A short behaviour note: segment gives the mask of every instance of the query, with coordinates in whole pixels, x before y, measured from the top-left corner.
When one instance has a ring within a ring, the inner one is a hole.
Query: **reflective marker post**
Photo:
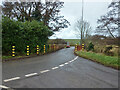
[[[75,46],[75,53],[77,50],[77,43]]]
[[[37,45],[37,55],[39,55],[39,45]]]
[[[29,46],[27,46],[27,56],[29,56]]]
[[[82,49],[84,52],[84,44],[82,44]]]
[[[15,57],[15,46],[12,46],[12,56]]]
[[[45,53],[45,44],[44,46],[44,55]]]

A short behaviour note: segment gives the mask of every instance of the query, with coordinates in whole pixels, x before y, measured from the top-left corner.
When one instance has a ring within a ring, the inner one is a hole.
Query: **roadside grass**
[[[120,63],[118,61],[118,57],[108,56],[107,56],[103,54],[91,52],[82,51],[78,51],[74,53],[81,57],[83,57],[87,59],[89,59],[96,62],[103,64],[103,65],[117,69],[120,69],[119,66],[120,68]]]
[[[10,59],[14,57],[11,56],[2,56],[2,59]],[[15,58],[19,58],[23,56],[15,56]]]

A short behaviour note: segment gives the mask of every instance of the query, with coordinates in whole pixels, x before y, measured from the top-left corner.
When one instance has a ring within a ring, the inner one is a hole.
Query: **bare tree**
[[[26,20],[28,21],[32,21],[31,20],[32,11],[34,10],[33,6],[34,8],[35,3],[31,2],[4,2],[2,7],[3,11],[3,15],[8,17],[12,19],[14,18],[15,19],[19,21],[23,21],[22,22]]]
[[[100,17],[97,22],[98,23],[97,30],[96,28],[97,32],[100,32],[109,34],[114,38],[115,38],[115,34],[119,33],[117,32],[118,30],[118,25],[120,21],[120,16],[119,18],[120,12],[119,8],[120,10],[120,1],[118,0],[117,0],[114,2],[115,1],[111,2],[112,3],[108,6],[109,12],[107,14]]]
[[[91,28],[90,23],[84,20],[82,22],[82,19],[78,20],[75,24],[75,33],[76,37],[80,39],[80,42],[81,44],[85,42],[85,40],[89,38],[91,30]],[[83,26],[82,27],[82,25],[83,25]]]
[[[71,24],[63,17],[65,16],[61,16],[60,13],[62,7],[63,7],[64,4],[65,3],[57,0],[45,0],[45,3],[44,3],[40,0],[38,1],[40,2],[4,2],[2,6],[3,10],[3,15],[8,17],[12,19],[16,19],[16,20],[24,22],[25,21],[32,21],[34,19],[44,23],[44,25],[48,26],[49,29],[54,31],[58,31],[64,28],[66,28]]]

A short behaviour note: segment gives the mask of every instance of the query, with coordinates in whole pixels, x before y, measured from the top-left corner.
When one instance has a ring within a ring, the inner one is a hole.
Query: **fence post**
[[[45,53],[45,44],[44,46],[44,55]]]
[[[27,56],[29,56],[29,46],[27,46]]]
[[[82,44],[82,51],[84,51],[84,44]]]
[[[37,55],[39,55],[39,45],[37,45]]]
[[[15,57],[15,46],[12,46],[12,56]]]
[[[75,53],[77,50],[77,43],[75,46]]]

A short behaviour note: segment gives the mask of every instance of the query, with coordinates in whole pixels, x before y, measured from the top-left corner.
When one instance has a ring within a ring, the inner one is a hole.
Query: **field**
[[[70,45],[72,45],[79,44],[80,40],[81,39],[64,39],[65,41],[70,43]]]
[[[53,43],[57,42],[61,43],[64,42],[60,40],[63,40],[70,43],[70,45],[80,44],[78,43],[80,43],[80,39],[61,39],[57,41],[58,40],[54,41],[56,39],[50,39],[49,38],[48,43]]]

